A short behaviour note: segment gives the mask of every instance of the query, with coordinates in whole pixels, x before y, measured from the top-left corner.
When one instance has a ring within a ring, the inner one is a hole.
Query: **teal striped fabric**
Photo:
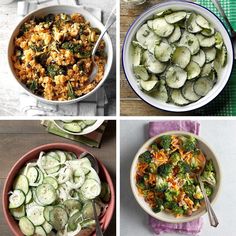
[[[216,99],[215,99],[209,104],[204,107],[194,111],[194,115],[215,116],[236,116],[236,65],[234,65],[233,71],[228,83],[225,88]],[[221,4],[225,11],[229,19],[235,30],[236,30],[236,0],[220,0]],[[210,0],[198,0],[197,3],[207,8],[213,12],[224,22],[223,18],[221,16],[218,11]]]

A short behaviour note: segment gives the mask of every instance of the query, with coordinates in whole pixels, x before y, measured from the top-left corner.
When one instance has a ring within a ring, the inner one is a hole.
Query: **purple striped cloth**
[[[167,233],[177,233],[191,235],[195,236],[196,235],[200,232],[202,228],[203,222],[202,218],[197,219],[190,222],[184,223],[178,223],[176,224],[164,222],[156,219],[150,216],[149,217],[149,223],[151,227],[156,234]],[[149,137],[152,137],[161,133],[169,131],[183,131],[190,132],[196,134],[198,134],[200,125],[198,122],[194,121],[181,121],[178,120],[174,121],[160,121],[150,122],[149,125]]]

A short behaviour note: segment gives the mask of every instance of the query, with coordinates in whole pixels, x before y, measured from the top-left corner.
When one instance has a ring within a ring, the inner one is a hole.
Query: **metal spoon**
[[[224,19],[226,23],[230,30],[231,34],[231,38],[233,43],[234,51],[234,57],[236,60],[236,32],[233,28],[228,18],[225,13],[224,9],[223,8],[218,0],[211,0],[214,5],[220,13],[221,15]]]
[[[95,54],[99,46],[100,42],[105,34],[108,30],[113,24],[116,20],[116,8],[114,8],[111,13],[109,17],[108,18],[107,22],[105,23],[105,27],[103,31],[101,33],[97,41],[94,46],[92,53],[92,54],[93,69],[90,76],[90,81],[93,81],[97,73],[98,69],[98,67],[95,60]]]
[[[96,236],[103,236],[103,233],[101,229],[99,218],[98,219],[95,203],[96,205],[95,199],[90,200],[92,201],[93,211],[96,224]],[[98,163],[95,157],[89,153],[85,152],[83,153],[78,157],[81,158],[88,158],[91,163],[92,166],[97,173],[99,173],[99,168]]]
[[[200,177],[205,167],[206,161],[206,159],[203,153],[201,151],[197,158],[200,164],[200,165],[197,171],[193,173],[192,173],[197,179],[200,184],[200,188],[203,194],[204,199],[206,206],[206,208],[208,215],[210,223],[211,226],[216,227],[217,227],[219,223],[215,213],[208,198],[205,190],[204,185]]]

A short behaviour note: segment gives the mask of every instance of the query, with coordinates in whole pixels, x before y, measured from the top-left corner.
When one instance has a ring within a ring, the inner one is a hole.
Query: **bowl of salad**
[[[3,210],[5,218],[13,234],[18,236],[29,235],[38,235],[42,236],[53,235],[71,236],[78,235],[94,236],[96,224],[94,219],[92,201],[94,200],[97,213],[103,232],[108,226],[113,214],[114,208],[115,195],[112,180],[105,166],[98,160],[99,172],[97,173],[89,159],[86,155],[87,151],[80,147],[70,144],[54,143],[44,145],[31,150],[19,159],[9,172],[4,186],[3,195]]]
[[[221,173],[218,161],[214,152],[204,140],[200,137],[187,132],[173,131],[158,135],[150,139],[140,148],[135,156],[131,167],[130,178],[132,191],[138,203],[148,214],[157,219],[168,222],[175,223],[187,222],[200,217],[206,213],[205,204],[201,188],[197,179],[197,174],[203,180],[206,193],[213,204],[218,196],[221,182]]]
[[[96,130],[97,129],[103,124],[104,120],[54,120],[55,125],[64,132],[74,135],[83,135],[88,134]]]
[[[181,112],[193,110],[202,107],[214,99],[224,88],[231,74],[233,63],[234,53],[230,37],[226,28],[219,18],[212,12],[204,7],[192,2],[172,1],[167,1],[156,5],[146,11],[136,19],[129,29],[124,40],[122,56],[123,68],[127,79],[130,85],[137,95],[150,105],[163,110],[177,112]]]

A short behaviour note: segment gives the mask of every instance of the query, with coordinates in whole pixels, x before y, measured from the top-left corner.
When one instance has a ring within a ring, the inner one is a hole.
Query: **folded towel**
[[[44,120],[40,123],[45,126],[47,131],[58,136],[78,142],[88,146],[93,147],[99,148],[101,144],[102,138],[105,131],[106,126],[108,122],[109,121],[104,121],[102,125],[99,128],[92,132],[88,134],[84,135],[72,135],[64,132],[55,125],[53,121],[45,120]]]
[[[178,223],[176,224],[164,222],[156,219],[150,216],[149,217],[149,223],[151,227],[156,234],[167,233],[177,233],[191,235],[196,235],[200,232],[202,228],[203,222],[202,218],[197,219],[190,222],[184,223]],[[196,134],[200,133],[199,132],[199,128],[200,124],[198,122],[194,121],[179,121],[175,120],[177,121],[162,121],[150,122],[149,125],[149,137],[152,137],[161,133],[169,131],[179,130],[189,132]]]

